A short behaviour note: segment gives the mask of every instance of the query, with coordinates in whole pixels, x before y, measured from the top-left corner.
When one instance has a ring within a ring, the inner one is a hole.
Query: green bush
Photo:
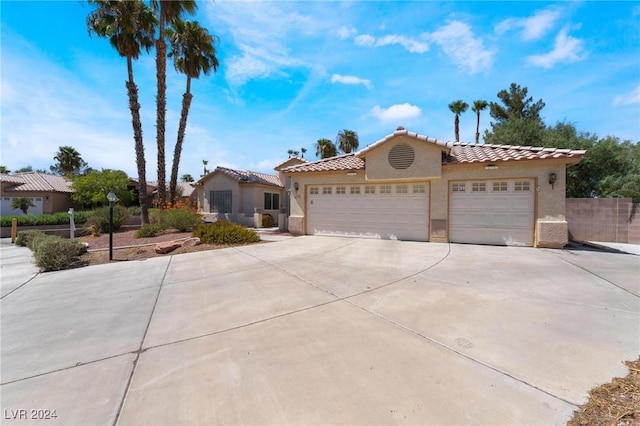
[[[93,211],[92,215],[86,223],[88,228],[93,225],[97,226],[103,232],[108,232],[109,228],[109,216],[110,214],[109,207],[103,207]],[[116,205],[113,209],[113,230],[118,230],[129,216],[129,212],[128,209],[120,205]]]
[[[42,231],[34,230],[28,230],[24,231],[18,231],[15,242],[17,246],[30,247],[32,239],[46,235]]]
[[[10,227],[12,224],[12,219],[16,217],[18,226],[54,225],[62,225],[70,223],[70,218],[68,213],[64,212],[58,212],[51,214],[32,214],[16,216],[18,215],[3,215],[0,219],[0,226],[5,227]],[[74,215],[74,222],[77,224],[85,224],[93,212],[89,211],[77,211]]]
[[[206,224],[198,226],[193,232],[193,236],[200,238],[201,242],[207,244],[222,244],[220,245],[254,243],[260,241],[260,237],[254,230],[226,221],[218,221],[211,224]]]
[[[36,261],[36,265],[40,267],[43,271],[53,271],[67,269],[84,249],[82,245],[76,241],[65,239],[55,236],[47,236],[36,239],[34,246],[34,256]]]
[[[153,224],[147,224],[143,225],[136,231],[135,236],[137,238],[143,238],[154,237],[161,233],[165,229],[160,225],[155,223]]]
[[[182,232],[190,231],[201,223],[201,216],[197,213],[192,211],[191,207],[184,207],[180,208],[176,208],[163,210],[155,209],[149,209],[150,223],[159,225],[166,229],[176,229]]]
[[[128,209],[130,216],[140,216],[141,214],[141,207],[139,206],[129,206]]]

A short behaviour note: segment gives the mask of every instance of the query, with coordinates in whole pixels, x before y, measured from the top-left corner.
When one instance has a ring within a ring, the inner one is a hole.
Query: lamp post
[[[113,260],[113,208],[115,202],[119,201],[118,197],[112,192],[107,193],[107,198],[109,202],[109,261]]]

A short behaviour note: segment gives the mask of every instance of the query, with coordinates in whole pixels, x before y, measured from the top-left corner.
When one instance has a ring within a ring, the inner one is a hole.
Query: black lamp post
[[[113,208],[115,202],[119,201],[118,197],[112,192],[107,193],[107,198],[109,202],[109,261],[113,260]]]

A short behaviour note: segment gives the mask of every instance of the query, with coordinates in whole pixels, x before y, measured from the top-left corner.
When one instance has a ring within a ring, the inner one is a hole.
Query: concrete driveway
[[[12,271],[31,254],[26,249],[2,246],[1,381],[3,424],[125,425],[240,424],[565,424],[592,387],[627,373],[622,361],[638,358],[640,345],[640,256],[581,250],[554,250],[317,237],[301,237],[278,242],[35,275],[27,268],[21,283]],[[46,422],[33,417],[45,417],[55,410],[56,417]],[[5,289],[5,277],[13,279]]]

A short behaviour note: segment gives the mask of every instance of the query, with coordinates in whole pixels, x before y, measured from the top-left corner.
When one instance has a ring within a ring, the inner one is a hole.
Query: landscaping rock
[[[155,252],[159,254],[165,254],[170,252],[182,246],[182,242],[173,241],[169,241],[167,242],[160,242],[156,244],[155,248]]]
[[[201,243],[200,238],[196,237],[192,238],[190,238],[186,240],[182,243],[182,247],[192,247],[200,244]]]

